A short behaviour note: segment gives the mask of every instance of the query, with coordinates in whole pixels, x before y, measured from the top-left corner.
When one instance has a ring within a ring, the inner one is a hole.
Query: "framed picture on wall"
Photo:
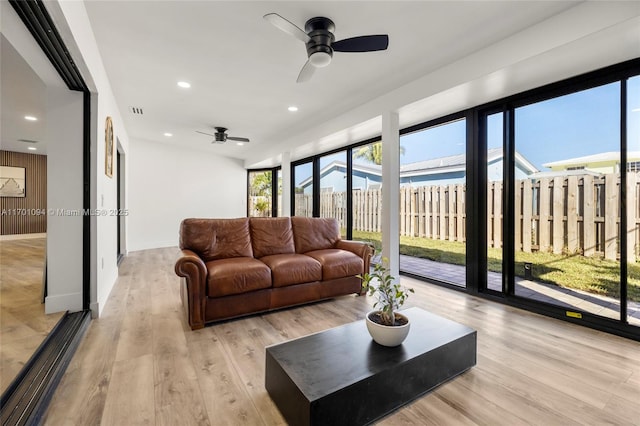
[[[26,181],[25,177],[26,173],[26,169],[22,167],[0,166],[0,197],[12,197],[21,198],[26,197]]]
[[[109,177],[113,177],[114,162],[115,148],[113,138],[113,131],[112,118],[108,116],[106,119],[105,128],[105,174]]]

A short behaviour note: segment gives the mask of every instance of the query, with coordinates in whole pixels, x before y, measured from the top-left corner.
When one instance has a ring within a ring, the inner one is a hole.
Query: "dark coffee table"
[[[418,308],[411,308],[403,311],[411,320],[411,331],[403,344],[394,348],[380,346],[371,340],[363,320],[272,346],[266,348],[265,387],[289,425],[358,425],[367,424],[385,415],[476,365],[476,330],[430,313]]]

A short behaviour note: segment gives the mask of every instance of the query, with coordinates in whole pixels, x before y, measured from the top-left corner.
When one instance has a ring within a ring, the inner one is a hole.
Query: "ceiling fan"
[[[331,19],[324,17],[313,17],[306,22],[304,31],[294,24],[276,13],[265,14],[263,18],[279,29],[305,43],[307,51],[308,59],[298,75],[297,83],[308,81],[314,73],[315,69],[327,66],[330,62],[334,52],[365,52],[387,50],[389,39],[388,35],[370,35],[354,37],[336,41],[334,36],[335,24]]]
[[[215,138],[211,143],[220,143],[220,144],[224,143],[228,140],[236,141],[242,143],[247,143],[251,141],[247,138],[228,136],[226,132],[228,128],[222,127],[213,127],[216,131],[215,134],[212,134],[196,130],[196,132],[202,134],[214,137]]]

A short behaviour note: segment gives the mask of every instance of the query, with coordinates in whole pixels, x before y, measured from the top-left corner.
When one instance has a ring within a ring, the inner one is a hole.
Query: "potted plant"
[[[363,289],[371,296],[375,295],[377,299],[373,306],[375,310],[368,313],[366,317],[367,328],[372,337],[378,344],[391,347],[400,345],[405,339],[408,334],[410,326],[409,318],[395,311],[404,304],[410,293],[415,291],[411,288],[402,287],[395,277],[391,275],[388,265],[388,258],[383,258],[381,262],[374,265],[373,272],[361,275]]]

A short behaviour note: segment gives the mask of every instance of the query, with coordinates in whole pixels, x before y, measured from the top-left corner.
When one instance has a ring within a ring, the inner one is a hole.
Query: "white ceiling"
[[[321,122],[334,118],[411,81],[574,6],[576,2],[381,2],[293,1],[289,2],[201,1],[89,1],[86,7],[102,58],[130,138],[172,143],[182,146],[203,149],[229,156],[246,159]],[[296,84],[296,77],[306,58],[305,44],[273,27],[261,17],[273,11],[302,27],[308,18],[325,15],[336,23],[336,40],[359,35],[386,33],[390,36],[389,50],[383,52],[355,54],[336,53],[329,67],[317,71],[309,83]],[[211,138],[195,133],[215,126],[229,127],[229,134],[251,138],[251,143],[243,147],[211,144]],[[127,111],[132,106],[144,108],[144,116],[135,116]],[[183,79],[193,84],[190,90],[180,89],[175,83]],[[287,112],[288,105],[299,106],[298,113]],[[163,132],[172,132],[173,138],[164,138]]]
[[[638,32],[640,2],[510,1],[286,1],[87,1],[85,5],[107,74],[130,139],[169,143],[244,160],[247,167],[276,165],[285,151],[295,159],[368,138],[380,132],[380,114],[388,110],[399,111],[401,125],[412,124],[503,96],[640,55]],[[391,39],[388,51],[357,54],[336,53],[330,66],[318,70],[309,83],[294,83],[306,57],[304,44],[273,27],[261,17],[274,11],[303,28],[307,18],[326,15],[336,23],[336,40],[359,35],[387,33]],[[251,138],[251,143],[244,146],[211,144],[211,139],[195,131],[211,131],[212,126],[229,127],[229,135]],[[2,48],[3,111],[3,144],[5,132],[5,52]],[[175,85],[181,79],[193,85],[187,91]],[[131,106],[144,109],[142,116],[129,113]],[[297,113],[287,112],[289,104],[300,107]],[[174,135],[170,138],[163,136],[166,131]]]
[[[0,34],[0,97],[1,101],[0,116],[0,138],[2,150],[18,152],[25,152],[37,154],[46,154],[46,85],[38,76],[4,36]],[[25,120],[25,116],[37,117],[37,121],[31,121]],[[30,151],[26,147],[35,147],[36,151]]]

